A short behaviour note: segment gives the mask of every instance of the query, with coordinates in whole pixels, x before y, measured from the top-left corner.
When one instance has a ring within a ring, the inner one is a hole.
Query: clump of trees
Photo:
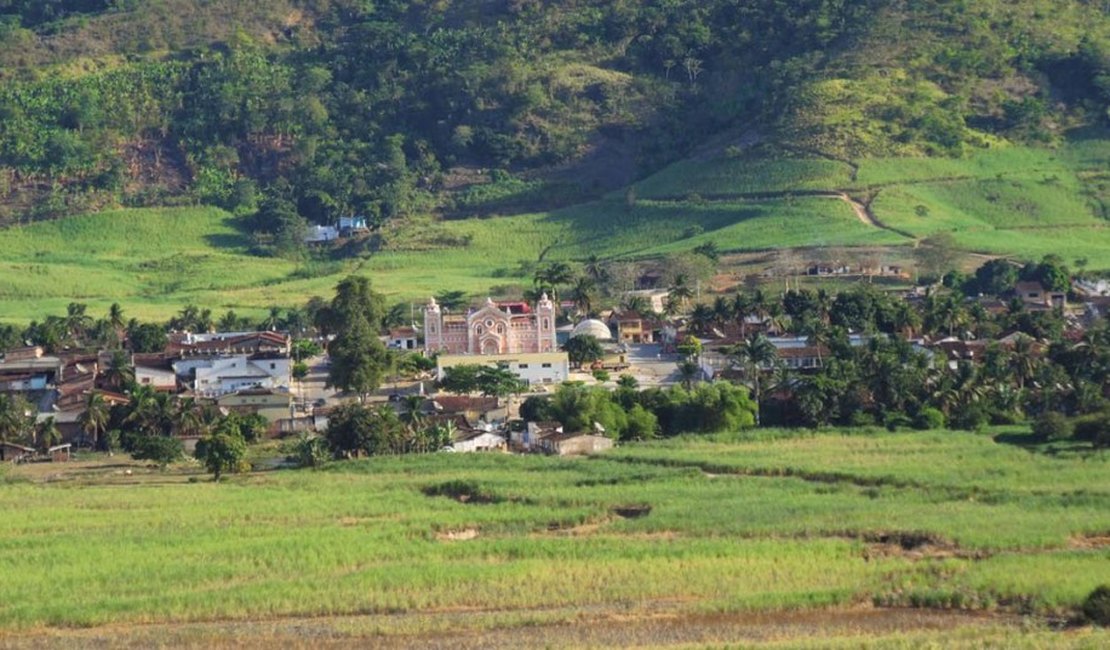
[[[640,391],[632,377],[621,377],[615,391],[572,383],[563,384],[552,396],[531,396],[521,405],[521,418],[531,421],[559,421],[566,431],[595,431],[595,422],[611,437],[622,440],[638,440],[689,433],[710,433],[746,429],[755,425],[755,403],[750,399],[747,389],[727,382],[699,383],[688,390],[678,386],[665,389],[655,388]]]

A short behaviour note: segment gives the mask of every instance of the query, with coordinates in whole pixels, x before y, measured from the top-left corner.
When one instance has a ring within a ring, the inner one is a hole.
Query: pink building
[[[480,308],[470,310],[468,314],[444,314],[433,298],[425,307],[425,351],[431,353],[484,355],[544,353],[557,351],[555,328],[555,306],[545,293],[534,308],[523,302],[495,302],[490,299]]]

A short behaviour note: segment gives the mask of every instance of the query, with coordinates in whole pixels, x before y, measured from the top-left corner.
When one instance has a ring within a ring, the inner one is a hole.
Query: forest
[[[539,206],[598,196],[687,156],[701,143],[727,134],[773,156],[958,155],[1001,142],[1052,143],[1071,129],[1107,123],[1110,104],[1110,40],[1105,2],[839,0],[730,0],[413,2],[409,0],[276,0],[251,8],[227,1],[3,0],[0,11],[0,223],[49,218],[110,207],[209,203],[250,218],[245,226],[276,247],[303,223],[331,223],[340,215],[362,214],[375,224],[419,214],[464,215],[473,196],[472,178],[491,180],[489,192],[525,186]]]

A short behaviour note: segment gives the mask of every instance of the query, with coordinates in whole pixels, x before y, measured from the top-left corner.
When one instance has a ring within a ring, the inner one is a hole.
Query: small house
[[[579,433],[556,433],[546,436],[539,441],[539,449],[545,453],[562,456],[579,455],[588,455],[598,453],[613,448],[614,444],[612,439],[602,435],[581,432]]]
[[[26,459],[32,458],[35,454],[35,449],[7,441],[0,441],[0,462],[17,462]]]
[[[493,451],[505,451],[507,447],[507,441],[504,436],[496,432],[480,430],[467,430],[457,435],[451,446],[455,451],[467,453]]]

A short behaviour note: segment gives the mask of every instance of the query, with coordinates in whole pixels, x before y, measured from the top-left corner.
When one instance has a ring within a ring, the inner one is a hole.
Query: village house
[[[614,441],[606,436],[589,433],[564,433],[560,432],[547,435],[539,440],[538,447],[544,453],[561,456],[580,455],[588,455],[598,453],[614,447]]]
[[[291,383],[291,361],[288,357],[273,355],[238,355],[222,357],[182,359],[174,362],[173,366],[176,374],[188,381],[192,390],[200,397],[216,397],[246,389],[273,389],[288,388]]]
[[[462,418],[462,422],[471,423],[482,421],[489,422],[505,421],[508,417],[508,409],[495,397],[456,395],[440,395],[425,402],[424,411],[429,415],[448,418],[461,424],[457,418]]]
[[[1056,309],[1063,309],[1066,305],[1066,293],[1057,291],[1047,291],[1040,282],[1018,282],[1015,286],[1014,292],[1027,308]]]
[[[527,452],[537,448],[540,441],[546,437],[564,431],[561,423],[554,421],[542,421],[538,422],[527,422],[525,429],[510,431],[510,447],[515,451]]]
[[[502,452],[507,450],[507,441],[504,436],[497,432],[478,429],[479,430],[465,430],[459,431],[450,447],[456,452],[468,453],[493,451]]]
[[[418,331],[413,327],[407,326],[405,327],[396,327],[389,330],[385,343],[388,348],[402,350],[416,350],[419,345],[419,336]]]
[[[135,382],[141,386],[149,386],[159,392],[176,392],[178,387],[176,374],[173,368],[173,359],[162,353],[155,353],[151,354],[132,354],[132,362],[134,370]]]
[[[258,414],[272,424],[280,420],[293,417],[294,397],[290,392],[283,390],[276,390],[268,388],[257,388],[241,390],[221,395],[215,399],[217,404],[221,409],[241,414]]]
[[[643,298],[649,306],[651,311],[655,313],[663,313],[667,301],[671,292],[667,289],[642,289],[638,290],[627,291],[623,295],[625,301],[635,298]]]

